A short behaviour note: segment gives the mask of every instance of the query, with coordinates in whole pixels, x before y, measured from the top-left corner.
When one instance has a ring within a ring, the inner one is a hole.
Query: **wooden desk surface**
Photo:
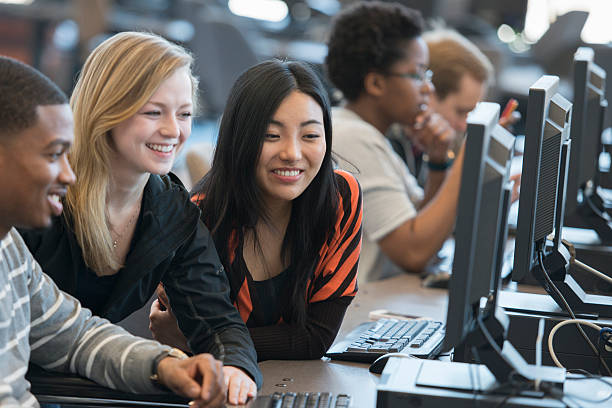
[[[324,358],[319,360],[303,361],[279,361],[273,360],[260,363],[264,378],[264,384],[260,394],[264,395],[276,392],[299,392],[314,391],[350,394],[352,401],[352,407],[374,407],[376,399],[376,387],[379,376],[369,373],[367,364],[334,361]],[[447,299],[447,290],[421,288],[419,275],[405,274],[390,279],[361,285],[355,299],[349,307],[338,336],[339,338],[348,333],[361,323],[368,320],[368,314],[371,310],[384,309],[411,315],[425,316],[444,321],[446,315]]]

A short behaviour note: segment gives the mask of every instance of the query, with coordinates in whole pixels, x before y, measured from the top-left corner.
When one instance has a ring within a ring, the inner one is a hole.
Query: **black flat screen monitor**
[[[521,187],[512,279],[519,282],[533,278],[540,284],[562,309],[571,315],[570,309],[575,313],[585,313],[595,316],[612,317],[612,297],[586,293],[568,272],[572,259],[568,245],[561,242],[565,208],[566,188],[568,181],[569,158],[573,149],[570,137],[570,118],[572,114],[572,104],[557,93],[559,78],[555,76],[543,76],[530,88]]]
[[[562,149],[564,143],[569,149],[569,130],[572,104],[558,93],[559,78],[555,76],[542,76],[529,90],[528,109],[526,123],[525,147],[524,152],[516,238],[515,243],[514,266],[511,278],[516,281],[523,281],[538,263],[538,250],[550,252],[559,249],[559,239],[554,240],[554,248],[546,247],[547,239],[554,231],[556,238],[560,236],[562,225],[563,200],[564,195],[558,193],[560,174],[564,177],[567,171],[561,167]]]
[[[455,232],[455,248],[453,270],[449,287],[449,298],[444,349],[448,350],[460,344],[474,328],[476,318],[479,314],[481,298],[488,298],[492,301],[490,307],[494,309],[499,276],[507,231],[506,222],[509,198],[508,178],[514,142],[514,136],[497,124],[499,116],[499,104],[482,102],[478,105],[468,118],[468,125]]]
[[[516,385],[520,388],[532,389],[540,381],[547,386],[562,389],[566,371],[556,367],[540,367],[529,365],[506,339],[510,319],[496,303],[502,256],[506,240],[507,228],[507,217],[512,186],[509,182],[510,164],[515,137],[497,124],[499,117],[499,104],[481,103],[469,116],[461,186],[460,190],[455,237],[456,241],[452,276],[450,281],[445,341],[443,347],[447,351],[455,347],[454,361],[470,362],[470,353],[488,368],[500,385],[499,391],[512,394],[514,390],[503,388],[509,384]]]
[[[582,197],[582,192],[587,184],[595,180],[597,165],[602,148],[601,139],[604,123],[605,110],[607,105],[604,96],[605,92],[606,72],[593,62],[594,56],[593,48],[581,47],[575,53],[573,62],[574,100],[571,122],[571,132],[572,146],[570,155],[565,214],[567,215],[566,224],[572,226],[575,222],[570,218],[574,214]]]

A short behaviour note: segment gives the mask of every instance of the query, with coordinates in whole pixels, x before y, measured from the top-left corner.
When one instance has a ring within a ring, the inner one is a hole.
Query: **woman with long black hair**
[[[326,91],[315,73],[304,63],[273,60],[261,63],[244,72],[232,88],[223,117],[211,171],[197,184],[192,193],[202,212],[202,219],[209,228],[230,282],[231,298],[248,327],[260,360],[273,359],[314,359],[322,356],[334,340],[346,310],[357,290],[356,278],[361,241],[361,193],[356,179],[346,172],[333,169],[330,109]],[[181,345],[169,313],[161,311],[158,304],[153,304],[152,327],[157,339],[177,345]]]

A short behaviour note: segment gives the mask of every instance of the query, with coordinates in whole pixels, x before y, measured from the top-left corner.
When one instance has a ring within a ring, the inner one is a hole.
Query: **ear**
[[[387,85],[387,78],[382,74],[375,72],[369,72],[364,79],[364,89],[366,93],[372,96],[381,96],[385,93]]]

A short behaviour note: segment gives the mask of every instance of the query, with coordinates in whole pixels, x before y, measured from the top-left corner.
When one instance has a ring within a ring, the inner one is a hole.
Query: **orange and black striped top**
[[[228,264],[224,266],[230,282],[232,300],[250,331],[260,360],[273,359],[295,359],[320,358],[331,345],[336,335],[347,307],[357,292],[357,270],[361,245],[362,203],[360,187],[356,179],[347,172],[336,170],[335,175],[339,189],[338,212],[333,235],[319,251],[319,257],[313,277],[307,286],[307,320],[303,327],[285,323],[281,317],[282,297],[280,293],[276,296],[268,292],[264,297],[257,285],[261,283],[253,281],[242,256],[242,243],[238,239],[239,234],[235,233],[228,244]],[[280,275],[291,273],[290,267]],[[273,302],[272,313],[269,303]],[[194,196],[194,202],[200,197]]]

